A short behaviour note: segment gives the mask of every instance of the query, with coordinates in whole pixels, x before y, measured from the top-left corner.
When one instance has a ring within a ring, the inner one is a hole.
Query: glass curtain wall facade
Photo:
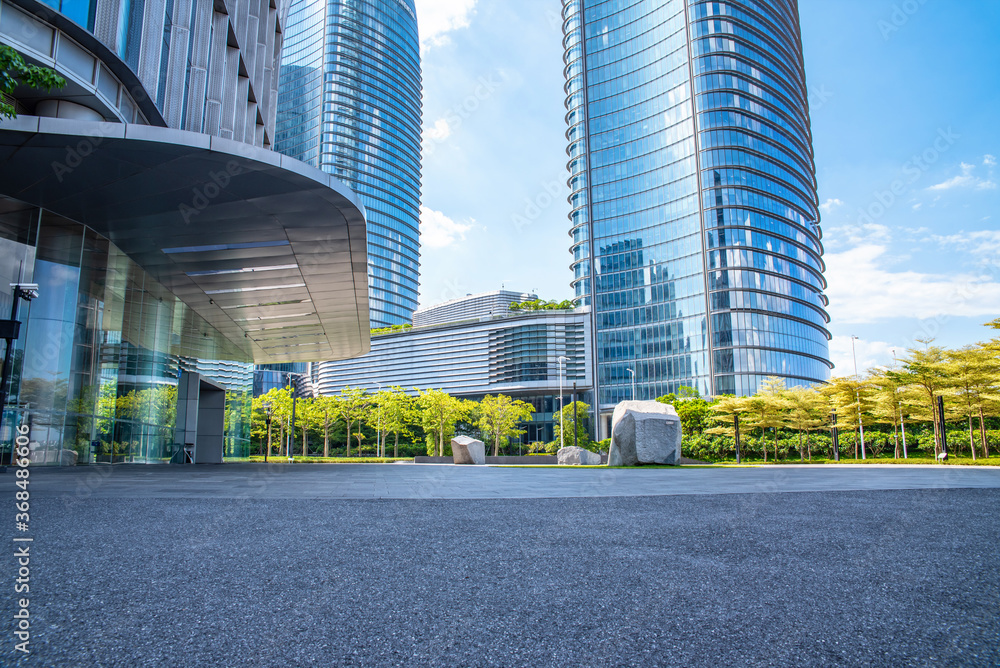
[[[4,457],[10,457],[10,424],[29,423],[33,464],[66,465],[81,463],[163,463],[177,455],[175,428],[178,378],[182,370],[199,373],[226,388],[225,458],[248,457],[252,371],[251,361],[198,361],[213,358],[239,360],[245,356],[221,337],[204,339],[203,350],[182,350],[177,344],[181,330],[208,329],[202,319],[107,240],[86,226],[6,197],[0,197],[0,309],[6,318],[11,309],[11,282],[38,283],[39,297],[17,308],[22,330],[13,351],[13,377],[4,423]]]
[[[597,376],[601,405],[606,407],[628,399],[652,399],[687,385],[704,394],[752,394],[766,376],[782,376],[790,386],[825,381],[829,371],[821,237],[797,7],[792,0],[611,0],[563,0],[574,283],[578,299],[594,306]]]
[[[358,194],[367,210],[370,314],[373,328],[409,323],[417,306],[419,267],[419,233],[421,90],[418,33],[413,0],[293,0],[286,27],[279,87],[276,150],[334,174]]]

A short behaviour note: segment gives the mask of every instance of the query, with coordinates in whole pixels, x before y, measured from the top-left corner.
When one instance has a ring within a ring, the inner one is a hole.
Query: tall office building
[[[53,68],[66,85],[49,91],[21,85],[3,99],[17,112],[17,118],[0,118],[0,312],[18,322],[0,321],[5,339],[2,394],[9,390],[0,433],[0,459],[10,456],[13,424],[27,428],[33,464],[193,461],[211,463],[248,456],[252,364],[349,358],[370,351],[364,208],[352,192],[331,175],[269,150],[275,135],[278,66],[287,6],[286,0],[48,0],[0,0],[0,43],[17,51],[29,64]]]
[[[706,394],[751,394],[767,376],[782,376],[789,385],[812,384],[828,378],[829,361],[824,269],[808,106],[796,0],[563,0],[574,283],[578,299],[594,307],[598,391],[603,410],[630,397],[634,371],[636,399],[650,399],[689,385]]]
[[[417,307],[419,266],[419,214],[421,135],[421,79],[416,15],[413,0],[292,0],[286,28],[279,88],[276,150],[324,170],[348,184],[359,195],[367,211],[370,312],[372,328],[409,323]]]

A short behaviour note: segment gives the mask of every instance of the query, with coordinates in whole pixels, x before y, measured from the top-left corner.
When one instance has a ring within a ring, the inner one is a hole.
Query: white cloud
[[[848,246],[856,246],[864,244],[885,244],[891,240],[891,229],[887,226],[874,223],[830,227],[825,230],[825,242],[828,248],[834,248]]]
[[[845,251],[826,254],[829,306],[830,317],[837,323],[871,323],[899,318],[923,319],[943,316],[970,317],[995,316],[1000,310],[1000,284],[990,275],[969,273],[944,275],[907,271],[894,272],[885,270],[890,263],[887,246],[868,243]]]
[[[997,184],[993,181],[989,179],[983,179],[974,175],[975,165],[961,162],[960,167],[962,173],[945,181],[929,187],[928,189],[932,191],[939,191],[950,190],[956,188],[968,188],[970,187],[981,190],[992,190],[997,188]]]
[[[475,10],[477,0],[416,0],[416,6],[421,44],[421,50],[425,51],[434,46],[441,46],[449,42],[448,33],[460,29],[468,27]]]
[[[828,198],[824,203],[820,205],[820,209],[826,214],[830,214],[834,209],[843,205],[843,203],[841,200],[834,198]]]
[[[465,233],[472,229],[474,221],[470,220],[466,223],[460,223],[453,220],[441,212],[433,210],[425,206],[421,206],[420,229],[420,240],[422,246],[438,249],[450,246],[460,240],[465,240]]]
[[[893,350],[897,350],[897,355],[903,354],[904,350],[902,346],[895,346],[889,343],[881,341],[869,341],[862,339],[855,341],[852,349],[852,336],[834,336],[830,343],[830,358],[834,366],[831,376],[838,377],[853,376],[855,372],[854,357],[856,350],[858,374],[864,375],[870,368],[891,365],[893,360]]]
[[[983,160],[983,165],[990,167],[995,167],[997,164],[997,158],[990,154],[985,154]]]
[[[951,235],[932,235],[929,240],[942,246],[951,248],[974,255],[989,264],[996,264],[1000,253],[1000,230],[983,230],[970,232],[961,231]]]
[[[452,127],[446,119],[442,118],[435,121],[434,125],[424,129],[423,134],[423,142],[442,142],[448,139],[452,133]]]

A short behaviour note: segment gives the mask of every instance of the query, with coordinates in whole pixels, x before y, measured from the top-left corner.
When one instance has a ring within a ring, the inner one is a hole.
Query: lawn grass
[[[324,457],[312,456],[308,457],[296,456],[291,463],[298,464],[362,464],[383,463],[412,462],[414,458],[393,458],[389,457],[385,458],[375,457]],[[273,455],[268,458],[268,463],[272,463],[285,464],[289,463],[286,456],[279,456]],[[238,461],[247,461],[253,463],[264,463],[264,458],[261,454]]]
[[[720,466],[712,464],[686,465],[654,465],[630,466],[588,465],[535,465],[491,465],[497,468],[516,468],[521,469],[525,468],[540,469],[628,469],[632,470],[645,469],[671,469],[675,470],[684,469],[702,468],[707,469],[720,468]],[[737,467],[750,467],[747,465],[740,465]]]
[[[750,468],[759,466],[812,464],[817,465],[829,464],[852,465],[916,465],[1000,467],[1000,456],[993,456],[987,459],[979,458],[974,461],[969,457],[952,457],[946,464],[940,464],[930,457],[911,457],[907,459],[871,458],[864,460],[843,458],[839,461],[817,458],[810,460],[787,459],[778,461],[746,460],[739,464],[732,460],[699,464],[669,465],[645,465],[637,467],[597,465],[590,466],[578,465],[570,466],[554,464],[492,465],[497,468],[578,469],[685,469]],[[295,456],[293,464],[390,464],[398,462],[412,462],[414,458],[344,457],[307,457]],[[259,455],[246,458],[234,458],[225,460],[229,462],[264,463],[264,456]],[[268,462],[278,464],[289,464],[286,456],[270,456]]]
[[[784,465],[819,465],[828,464],[851,465],[901,465],[972,466],[1000,466],[1000,457],[980,458],[974,461],[970,457],[952,458],[946,463],[942,464],[929,457],[912,457],[907,459],[871,458],[865,460],[845,459],[838,461],[817,458],[803,461],[796,459],[774,461],[752,460],[738,464],[733,460],[693,465],[686,464],[678,466],[672,465],[654,465],[610,467],[606,465],[590,466],[530,465],[504,465],[498,467],[505,468],[600,469],[616,468],[625,469],[690,469],[751,468],[761,466]]]

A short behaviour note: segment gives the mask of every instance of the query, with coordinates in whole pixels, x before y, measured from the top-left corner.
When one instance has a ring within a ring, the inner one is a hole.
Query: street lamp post
[[[831,433],[831,447],[834,460],[839,462],[840,458],[839,447],[839,430],[837,426],[837,414],[835,410],[832,412]]]
[[[904,459],[908,459],[906,439],[905,426],[905,422],[903,416],[903,406],[902,402],[899,402],[900,416],[900,422],[902,434],[902,439],[903,451]]]
[[[734,412],[734,439],[736,459],[736,464],[741,464],[741,458],[740,428],[739,415]]]
[[[574,410],[573,424],[574,430],[574,447],[578,447],[578,416],[577,393],[577,383],[574,381],[573,386],[572,405]]]
[[[858,372],[855,343],[860,338],[852,335],[852,352],[854,360],[855,374],[855,379],[858,384],[856,387],[856,394],[860,435],[862,460],[866,460],[866,452],[863,425],[859,386],[860,384],[860,377]]]
[[[293,403],[290,421],[288,441],[286,445],[286,454],[290,463],[294,461],[293,449],[293,445],[295,441],[294,433],[295,429],[295,419],[297,398],[296,394],[297,388],[292,388]],[[292,376],[304,376],[305,374],[297,372],[285,372],[290,387],[292,385],[290,380]]]
[[[289,439],[287,447],[287,454],[289,463],[294,462],[293,445],[295,442],[295,418],[296,412],[297,396],[293,395],[293,402],[291,416],[291,421],[289,431]]]
[[[377,405],[381,391],[381,383],[377,381],[376,409],[377,419],[377,431],[376,435],[377,443],[377,449],[376,456],[379,457],[383,456],[382,451],[381,421],[381,408]]]
[[[908,458],[906,441],[905,424],[903,413],[903,402],[899,400],[898,405],[899,409],[900,425],[902,436],[903,453],[904,459]],[[893,348],[894,370],[898,362],[896,356],[896,350]]]
[[[271,425],[273,417],[273,406],[270,402],[263,404],[265,415],[266,426],[264,462],[267,463],[270,449],[270,443]]]
[[[14,283],[10,284],[12,291],[12,300],[10,320],[4,323],[6,346],[4,361],[0,375],[0,434],[2,434],[3,417],[8,397],[8,386],[11,374],[14,349],[14,343],[19,334],[20,324],[17,320],[17,310],[21,300],[29,302],[33,299],[38,297],[38,284],[29,284]],[[11,448],[10,463],[13,464],[14,446],[14,437],[11,441]],[[0,455],[0,464],[2,464],[2,455]]]
[[[634,402],[636,400],[635,385],[635,371],[630,368],[625,369],[630,373],[631,377],[631,398]]]
[[[559,364],[559,389],[560,395],[559,399],[560,411],[560,448],[564,448],[564,427],[563,404],[563,378],[564,362],[568,362],[568,358],[564,356],[560,356],[557,360]]]

